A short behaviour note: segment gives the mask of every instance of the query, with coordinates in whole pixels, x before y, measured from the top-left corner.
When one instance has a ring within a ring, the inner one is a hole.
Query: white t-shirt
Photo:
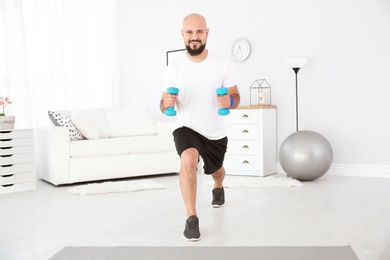
[[[216,89],[220,87],[231,87],[237,85],[237,81],[236,74],[232,66],[228,61],[217,56],[208,51],[208,55],[204,61],[197,63],[193,62],[186,56],[167,66],[163,79],[163,92],[169,87],[175,87],[179,89],[178,99],[176,105],[177,114],[178,120],[176,121],[177,127],[186,126],[201,134],[211,140],[217,140],[225,137],[226,133],[223,116],[218,115],[219,106],[216,97]]]

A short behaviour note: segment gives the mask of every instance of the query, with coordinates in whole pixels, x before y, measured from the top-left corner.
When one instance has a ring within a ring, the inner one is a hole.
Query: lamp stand
[[[297,74],[298,76],[298,71],[301,69],[296,67],[295,68],[291,68],[293,69],[295,73],[296,85],[296,131],[298,132],[299,127],[298,126],[298,120],[299,122],[298,117],[299,113],[298,108],[298,78]]]

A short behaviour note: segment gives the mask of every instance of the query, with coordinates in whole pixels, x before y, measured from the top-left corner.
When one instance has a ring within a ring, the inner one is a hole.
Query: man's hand
[[[230,108],[231,105],[230,100],[230,95],[225,95],[221,96],[217,95],[217,99],[219,106],[219,107],[224,108]]]
[[[169,94],[166,92],[164,92],[163,101],[164,107],[165,109],[169,107],[174,107],[176,103],[178,95],[175,95]]]
[[[163,114],[165,110],[169,107],[174,107],[176,103],[178,95],[179,94],[174,95],[166,93],[168,92],[163,92],[162,95],[160,103],[160,109]]]

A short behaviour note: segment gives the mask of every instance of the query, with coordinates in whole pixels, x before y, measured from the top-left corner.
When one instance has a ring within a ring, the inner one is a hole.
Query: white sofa
[[[179,158],[175,149],[172,133],[172,122],[155,122],[150,114],[146,111],[131,109],[103,109],[99,108],[74,111],[50,111],[61,116],[61,120],[55,119],[51,113],[51,119],[58,126],[53,126],[36,129],[37,159],[38,166],[37,170],[40,178],[55,185],[67,184],[149,175],[155,175],[178,172]],[[80,140],[75,140],[74,131],[78,131],[85,137]]]

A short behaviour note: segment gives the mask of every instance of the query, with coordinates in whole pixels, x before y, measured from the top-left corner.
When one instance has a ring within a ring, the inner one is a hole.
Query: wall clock
[[[232,55],[234,59],[238,61],[242,61],[246,60],[249,56],[251,51],[251,47],[249,42],[248,40],[244,38],[240,38],[233,43],[231,50]]]

